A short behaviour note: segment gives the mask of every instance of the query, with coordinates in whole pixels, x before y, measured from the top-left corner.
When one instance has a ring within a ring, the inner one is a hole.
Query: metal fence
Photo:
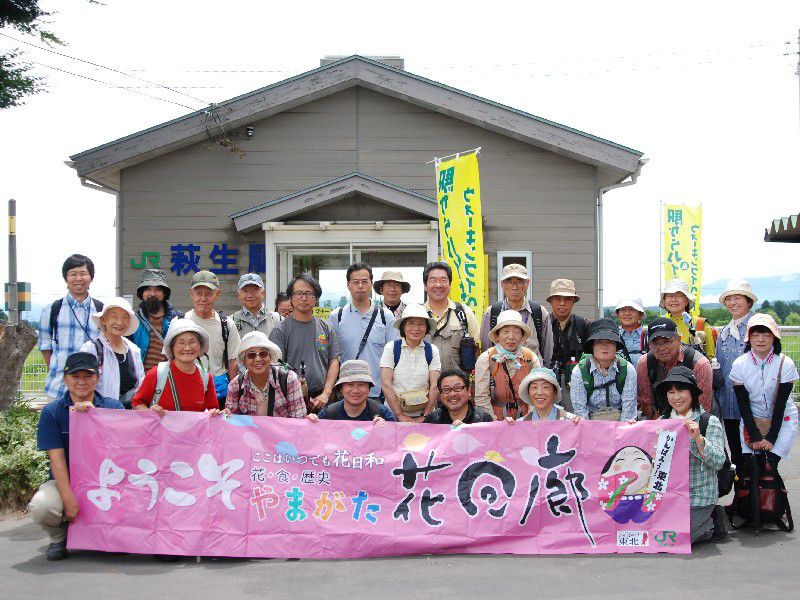
[[[47,369],[43,356],[38,349],[35,349],[28,355],[18,389],[19,397],[26,399],[44,399],[44,388]],[[800,366],[800,326],[780,326],[783,352],[792,358],[796,365]],[[794,400],[800,400],[800,381],[795,383],[794,394]]]

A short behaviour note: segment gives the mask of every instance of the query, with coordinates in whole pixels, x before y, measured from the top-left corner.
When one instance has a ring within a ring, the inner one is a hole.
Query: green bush
[[[37,450],[36,435],[39,413],[23,403],[15,403],[5,411],[0,411],[0,509],[21,509],[25,507],[38,488],[48,477],[48,461],[45,453]]]

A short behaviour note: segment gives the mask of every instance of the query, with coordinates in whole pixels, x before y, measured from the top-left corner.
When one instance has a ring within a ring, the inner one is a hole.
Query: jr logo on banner
[[[633,424],[596,421],[488,423],[463,426],[382,424],[238,416],[226,418],[199,413],[168,413],[161,419],[154,413],[96,409],[70,415],[70,484],[79,503],[79,515],[69,528],[68,546],[77,549],[195,556],[341,558],[412,554],[493,553],[530,554],[652,552],[686,553],[690,552],[688,434],[677,419]]]
[[[688,283],[695,306],[691,312],[694,316],[698,316],[700,311],[700,299],[702,288],[702,206],[697,207],[678,205],[665,205],[665,211],[663,216],[665,237],[664,246],[665,280],[674,279],[682,279]]]
[[[470,307],[479,318],[485,308],[485,272],[487,268],[483,246],[482,217],[478,159],[476,151],[465,155],[442,161],[436,160],[437,197],[442,256],[452,269],[453,277],[450,299],[456,302],[460,302]]]

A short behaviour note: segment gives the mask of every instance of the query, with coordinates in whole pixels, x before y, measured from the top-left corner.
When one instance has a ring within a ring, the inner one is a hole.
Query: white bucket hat
[[[664,298],[665,294],[670,293],[682,293],[687,298],[688,302],[687,310],[690,310],[694,308],[695,303],[691,296],[688,282],[680,279],[672,279],[667,282],[665,289],[662,292],[659,307],[666,309]]]
[[[282,352],[278,346],[270,340],[266,334],[260,331],[251,331],[242,337],[237,350],[237,362],[244,367],[245,363],[244,359],[247,351],[254,348],[266,348],[270,355],[270,362],[274,363],[280,360],[282,356]]]
[[[519,396],[524,402],[530,406],[532,404],[529,395],[529,387],[532,382],[538,380],[543,380],[553,385],[556,391],[554,402],[557,405],[560,398],[561,390],[558,380],[554,371],[548,368],[541,367],[533,369],[522,381],[519,388]]]
[[[181,318],[171,320],[167,334],[164,340],[162,351],[169,361],[174,359],[174,355],[172,351],[172,343],[176,337],[183,333],[190,332],[195,333],[200,337],[201,343],[200,355],[207,354],[209,347],[209,337],[206,331],[192,320],[187,318]]]
[[[641,299],[635,298],[626,299],[620,300],[615,309],[615,313],[617,313],[623,308],[630,307],[637,311],[643,315],[647,314],[646,313],[643,307]]]
[[[499,343],[497,334],[502,327],[509,326],[515,326],[520,328],[523,332],[523,339],[527,339],[532,335],[532,331],[528,325],[523,321],[520,313],[515,310],[506,310],[499,313],[495,327],[490,331],[489,336],[492,341],[496,344]]]
[[[102,312],[92,314],[91,318],[95,325],[100,329],[100,319],[112,308],[119,308],[125,310],[128,314],[130,318],[130,324],[128,328],[123,334],[125,336],[133,335],[137,330],[139,326],[139,320],[128,301],[120,297],[114,297],[104,301]]]
[[[741,295],[751,299],[754,305],[758,299],[754,293],[751,285],[748,281],[740,279],[736,279],[728,281],[725,289],[719,297],[719,301],[723,304],[727,296],[734,295]]]
[[[436,329],[436,320],[432,318],[424,308],[424,307],[418,304],[410,304],[405,307],[401,316],[394,321],[394,326],[398,331],[402,331],[401,328],[403,322],[409,318],[420,318],[425,319],[428,323],[429,332],[434,332]]]

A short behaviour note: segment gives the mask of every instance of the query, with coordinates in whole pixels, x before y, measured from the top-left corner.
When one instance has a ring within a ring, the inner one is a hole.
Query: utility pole
[[[14,326],[19,322],[18,299],[17,270],[16,241],[16,202],[13,198],[8,201],[8,209],[9,251],[8,255],[9,265],[9,324]]]

